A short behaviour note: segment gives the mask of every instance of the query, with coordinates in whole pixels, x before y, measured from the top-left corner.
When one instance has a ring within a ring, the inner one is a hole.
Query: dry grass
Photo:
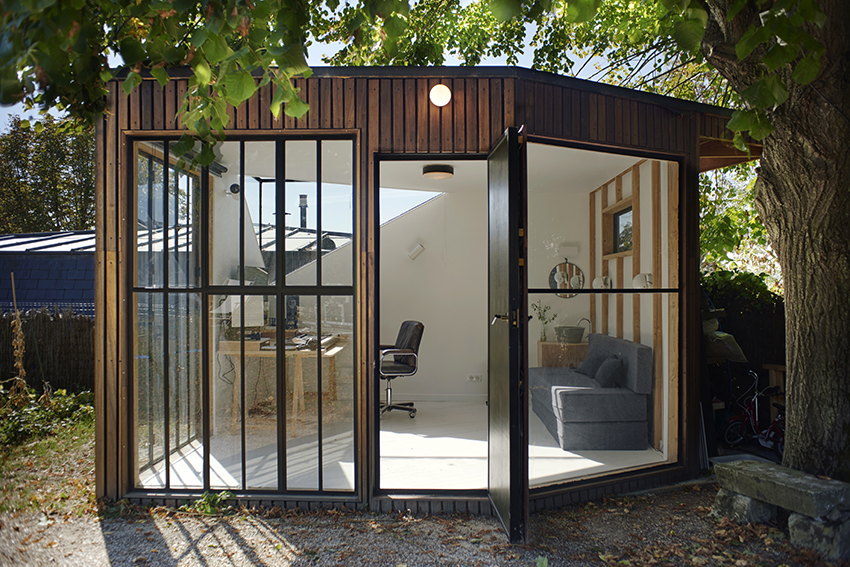
[[[78,423],[46,437],[31,440],[20,445],[0,447],[0,512],[40,512],[47,515],[77,516],[96,513],[95,499],[94,440],[94,422]]]

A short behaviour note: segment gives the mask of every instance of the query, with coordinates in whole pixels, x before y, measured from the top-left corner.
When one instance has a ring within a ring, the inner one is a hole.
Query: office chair
[[[398,335],[394,345],[381,345],[381,349],[379,371],[380,379],[387,381],[386,392],[386,402],[381,404],[381,415],[394,409],[407,411],[410,418],[414,418],[417,410],[412,402],[398,403],[393,404],[391,383],[394,378],[412,376],[418,371],[418,351],[425,325],[417,321],[405,321],[401,325]]]

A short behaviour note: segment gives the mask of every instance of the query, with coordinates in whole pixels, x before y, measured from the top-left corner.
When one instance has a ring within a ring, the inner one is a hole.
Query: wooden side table
[[[579,365],[587,357],[588,351],[588,342],[576,343],[562,343],[551,341],[538,341],[538,365],[542,367],[566,367],[573,368]]]

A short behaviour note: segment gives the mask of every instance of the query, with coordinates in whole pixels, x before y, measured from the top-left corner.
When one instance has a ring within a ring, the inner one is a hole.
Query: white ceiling
[[[528,150],[528,184],[530,192],[555,190],[588,193],[638,162],[642,158],[530,143]],[[485,160],[435,160],[381,161],[381,187],[438,192],[452,192],[487,189],[487,165]],[[454,166],[455,174],[451,179],[432,180],[422,176],[422,166],[436,163]]]

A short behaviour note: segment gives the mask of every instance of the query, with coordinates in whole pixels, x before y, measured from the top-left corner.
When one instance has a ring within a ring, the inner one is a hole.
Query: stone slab
[[[834,560],[850,559],[850,519],[847,514],[837,514],[833,512],[828,518],[816,519],[800,514],[790,514],[788,523],[790,544],[808,547],[821,553],[829,559]]]
[[[746,460],[717,464],[714,469],[719,483],[724,489],[766,502],[794,512],[815,518],[826,516],[835,508],[850,508],[850,484],[839,481],[822,479],[809,474],[794,470],[772,463]]]
[[[727,517],[738,523],[763,523],[773,520],[777,513],[777,507],[771,504],[721,488],[716,495],[712,510],[712,515]]]

